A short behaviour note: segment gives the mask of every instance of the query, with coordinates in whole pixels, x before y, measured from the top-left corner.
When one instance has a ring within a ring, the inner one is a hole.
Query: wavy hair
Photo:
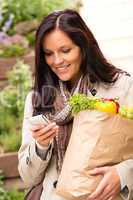
[[[54,74],[50,68],[46,63],[43,48],[43,40],[46,34],[57,28],[58,28],[67,34],[67,35],[76,45],[80,47],[82,56],[81,69],[82,73],[88,74],[89,78],[92,83],[98,83],[102,82],[107,84],[114,83],[118,78],[119,74],[123,71],[110,64],[104,56],[99,47],[98,43],[93,35],[91,31],[85,23],[77,11],[68,9],[64,10],[56,11],[51,13],[45,17],[38,28],[36,35],[35,58],[35,74],[34,91],[36,91],[42,99],[44,107],[44,110],[50,109],[50,104],[52,109],[52,107],[56,94],[56,90],[54,89],[58,87],[58,77]],[[41,111],[43,106],[39,105],[35,108]],[[35,100],[33,104],[35,106]],[[42,88],[44,89],[42,93]]]

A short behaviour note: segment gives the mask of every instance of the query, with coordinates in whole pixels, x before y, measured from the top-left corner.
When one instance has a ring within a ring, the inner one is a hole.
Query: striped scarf
[[[74,94],[77,93],[79,93],[88,94],[88,93],[92,87],[92,85],[90,84],[88,76],[87,75],[85,76],[81,76],[77,83],[75,85],[72,89],[71,92],[68,91],[67,86],[65,82],[59,81],[59,93],[56,98],[54,106],[55,107],[55,111],[54,120],[59,126],[59,134],[55,137],[54,142],[54,150],[56,157],[56,161],[57,171],[60,173],[65,153],[71,134],[73,122],[73,118],[71,114],[71,108],[69,104],[67,102],[69,97]]]

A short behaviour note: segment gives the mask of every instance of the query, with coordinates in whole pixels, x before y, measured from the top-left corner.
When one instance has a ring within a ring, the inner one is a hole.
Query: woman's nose
[[[54,59],[54,63],[55,65],[59,65],[59,64],[63,63],[63,59],[60,55],[56,55]]]

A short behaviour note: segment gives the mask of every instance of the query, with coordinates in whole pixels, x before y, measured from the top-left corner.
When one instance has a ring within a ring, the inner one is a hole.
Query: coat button
[[[30,159],[27,155],[26,160],[26,164],[29,165],[30,163]]]
[[[57,180],[53,182],[53,187],[56,188],[57,184]]]

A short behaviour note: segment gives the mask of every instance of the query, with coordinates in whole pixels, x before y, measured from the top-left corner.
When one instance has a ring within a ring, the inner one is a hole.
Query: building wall
[[[130,72],[133,73],[133,1],[131,0],[110,0],[112,1],[106,0],[82,0],[83,4],[83,6],[80,11],[81,14],[92,31],[97,39],[100,46],[104,54],[111,62],[117,66]]]

